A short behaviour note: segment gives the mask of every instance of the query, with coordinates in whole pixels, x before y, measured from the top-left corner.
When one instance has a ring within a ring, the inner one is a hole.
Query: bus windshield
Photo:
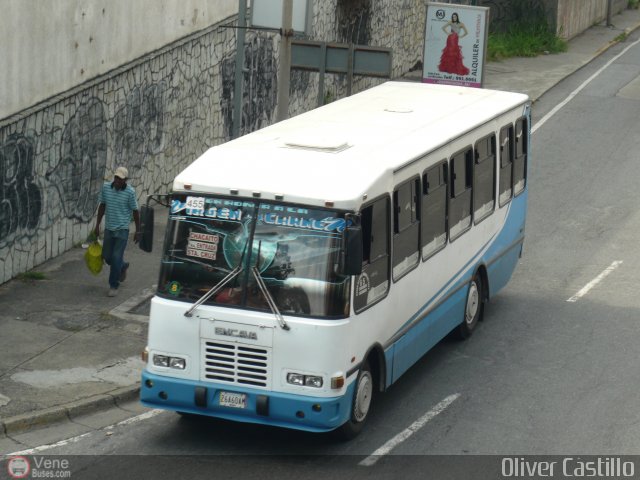
[[[266,202],[191,195],[173,195],[161,265],[158,294],[163,297],[194,303],[213,289],[219,288],[204,304],[271,311],[267,300],[256,279],[259,275],[281,314],[343,319],[349,312],[350,277],[340,274],[339,268],[345,222],[344,214],[339,212]]]

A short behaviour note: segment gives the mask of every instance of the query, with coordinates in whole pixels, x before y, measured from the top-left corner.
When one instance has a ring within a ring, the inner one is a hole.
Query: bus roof
[[[483,89],[409,82],[388,82],[378,86],[259,130],[208,150],[176,177],[173,186],[174,192],[185,191],[185,185],[192,186],[186,191],[224,195],[236,194],[243,197],[277,198],[282,201],[357,210],[363,202],[363,197],[372,198],[388,190],[390,173],[496,117],[528,102],[528,97],[523,94]]]

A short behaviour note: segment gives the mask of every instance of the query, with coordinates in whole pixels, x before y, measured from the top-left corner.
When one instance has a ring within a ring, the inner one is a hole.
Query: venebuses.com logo
[[[14,479],[35,478],[71,478],[70,463],[68,459],[37,457],[28,458],[24,456],[14,456],[7,461],[7,471],[10,477]]]
[[[8,474],[13,478],[18,479],[26,478],[29,474],[31,470],[30,464],[27,458],[22,456],[12,457],[8,462],[7,465]]]

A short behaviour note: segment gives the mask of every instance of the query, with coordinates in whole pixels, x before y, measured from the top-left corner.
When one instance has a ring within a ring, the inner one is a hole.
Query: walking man
[[[126,183],[128,172],[122,165],[115,170],[113,182],[104,182],[99,197],[99,205],[95,230],[95,234],[99,237],[101,220],[105,215],[105,225],[102,256],[105,262],[110,265],[109,284],[110,288],[107,295],[111,297],[116,296],[119,284],[125,280],[129,266],[129,262],[124,262],[124,252],[127,244],[132,214],[136,228],[133,242],[138,243],[141,236],[139,213],[135,190]]]

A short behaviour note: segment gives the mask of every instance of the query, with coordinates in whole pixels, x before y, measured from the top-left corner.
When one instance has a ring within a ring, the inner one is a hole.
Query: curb
[[[133,296],[121,304],[109,311],[109,314],[126,321],[131,321],[148,324],[149,323],[149,319],[148,315],[144,315],[129,313],[134,309],[146,302],[154,296],[158,285],[153,284],[151,287],[143,289],[138,295]]]
[[[0,420],[0,437],[28,432],[33,429],[46,427],[62,421],[71,421],[76,417],[119,406],[123,403],[139,399],[140,385],[136,384],[120,388],[104,394],[97,395],[65,404],[15,416]]]
[[[592,55],[590,59],[583,64],[577,67],[572,73],[568,74],[568,76],[578,71],[583,68],[597,58],[616,45],[624,42],[629,35],[639,29],[640,29],[640,23],[637,23],[629,27],[624,28],[623,33],[625,34],[625,38],[620,40],[613,39],[599,49]],[[535,98],[531,98],[531,103],[534,104],[546,93],[559,84],[562,80],[562,78],[543,91],[539,96]]]

